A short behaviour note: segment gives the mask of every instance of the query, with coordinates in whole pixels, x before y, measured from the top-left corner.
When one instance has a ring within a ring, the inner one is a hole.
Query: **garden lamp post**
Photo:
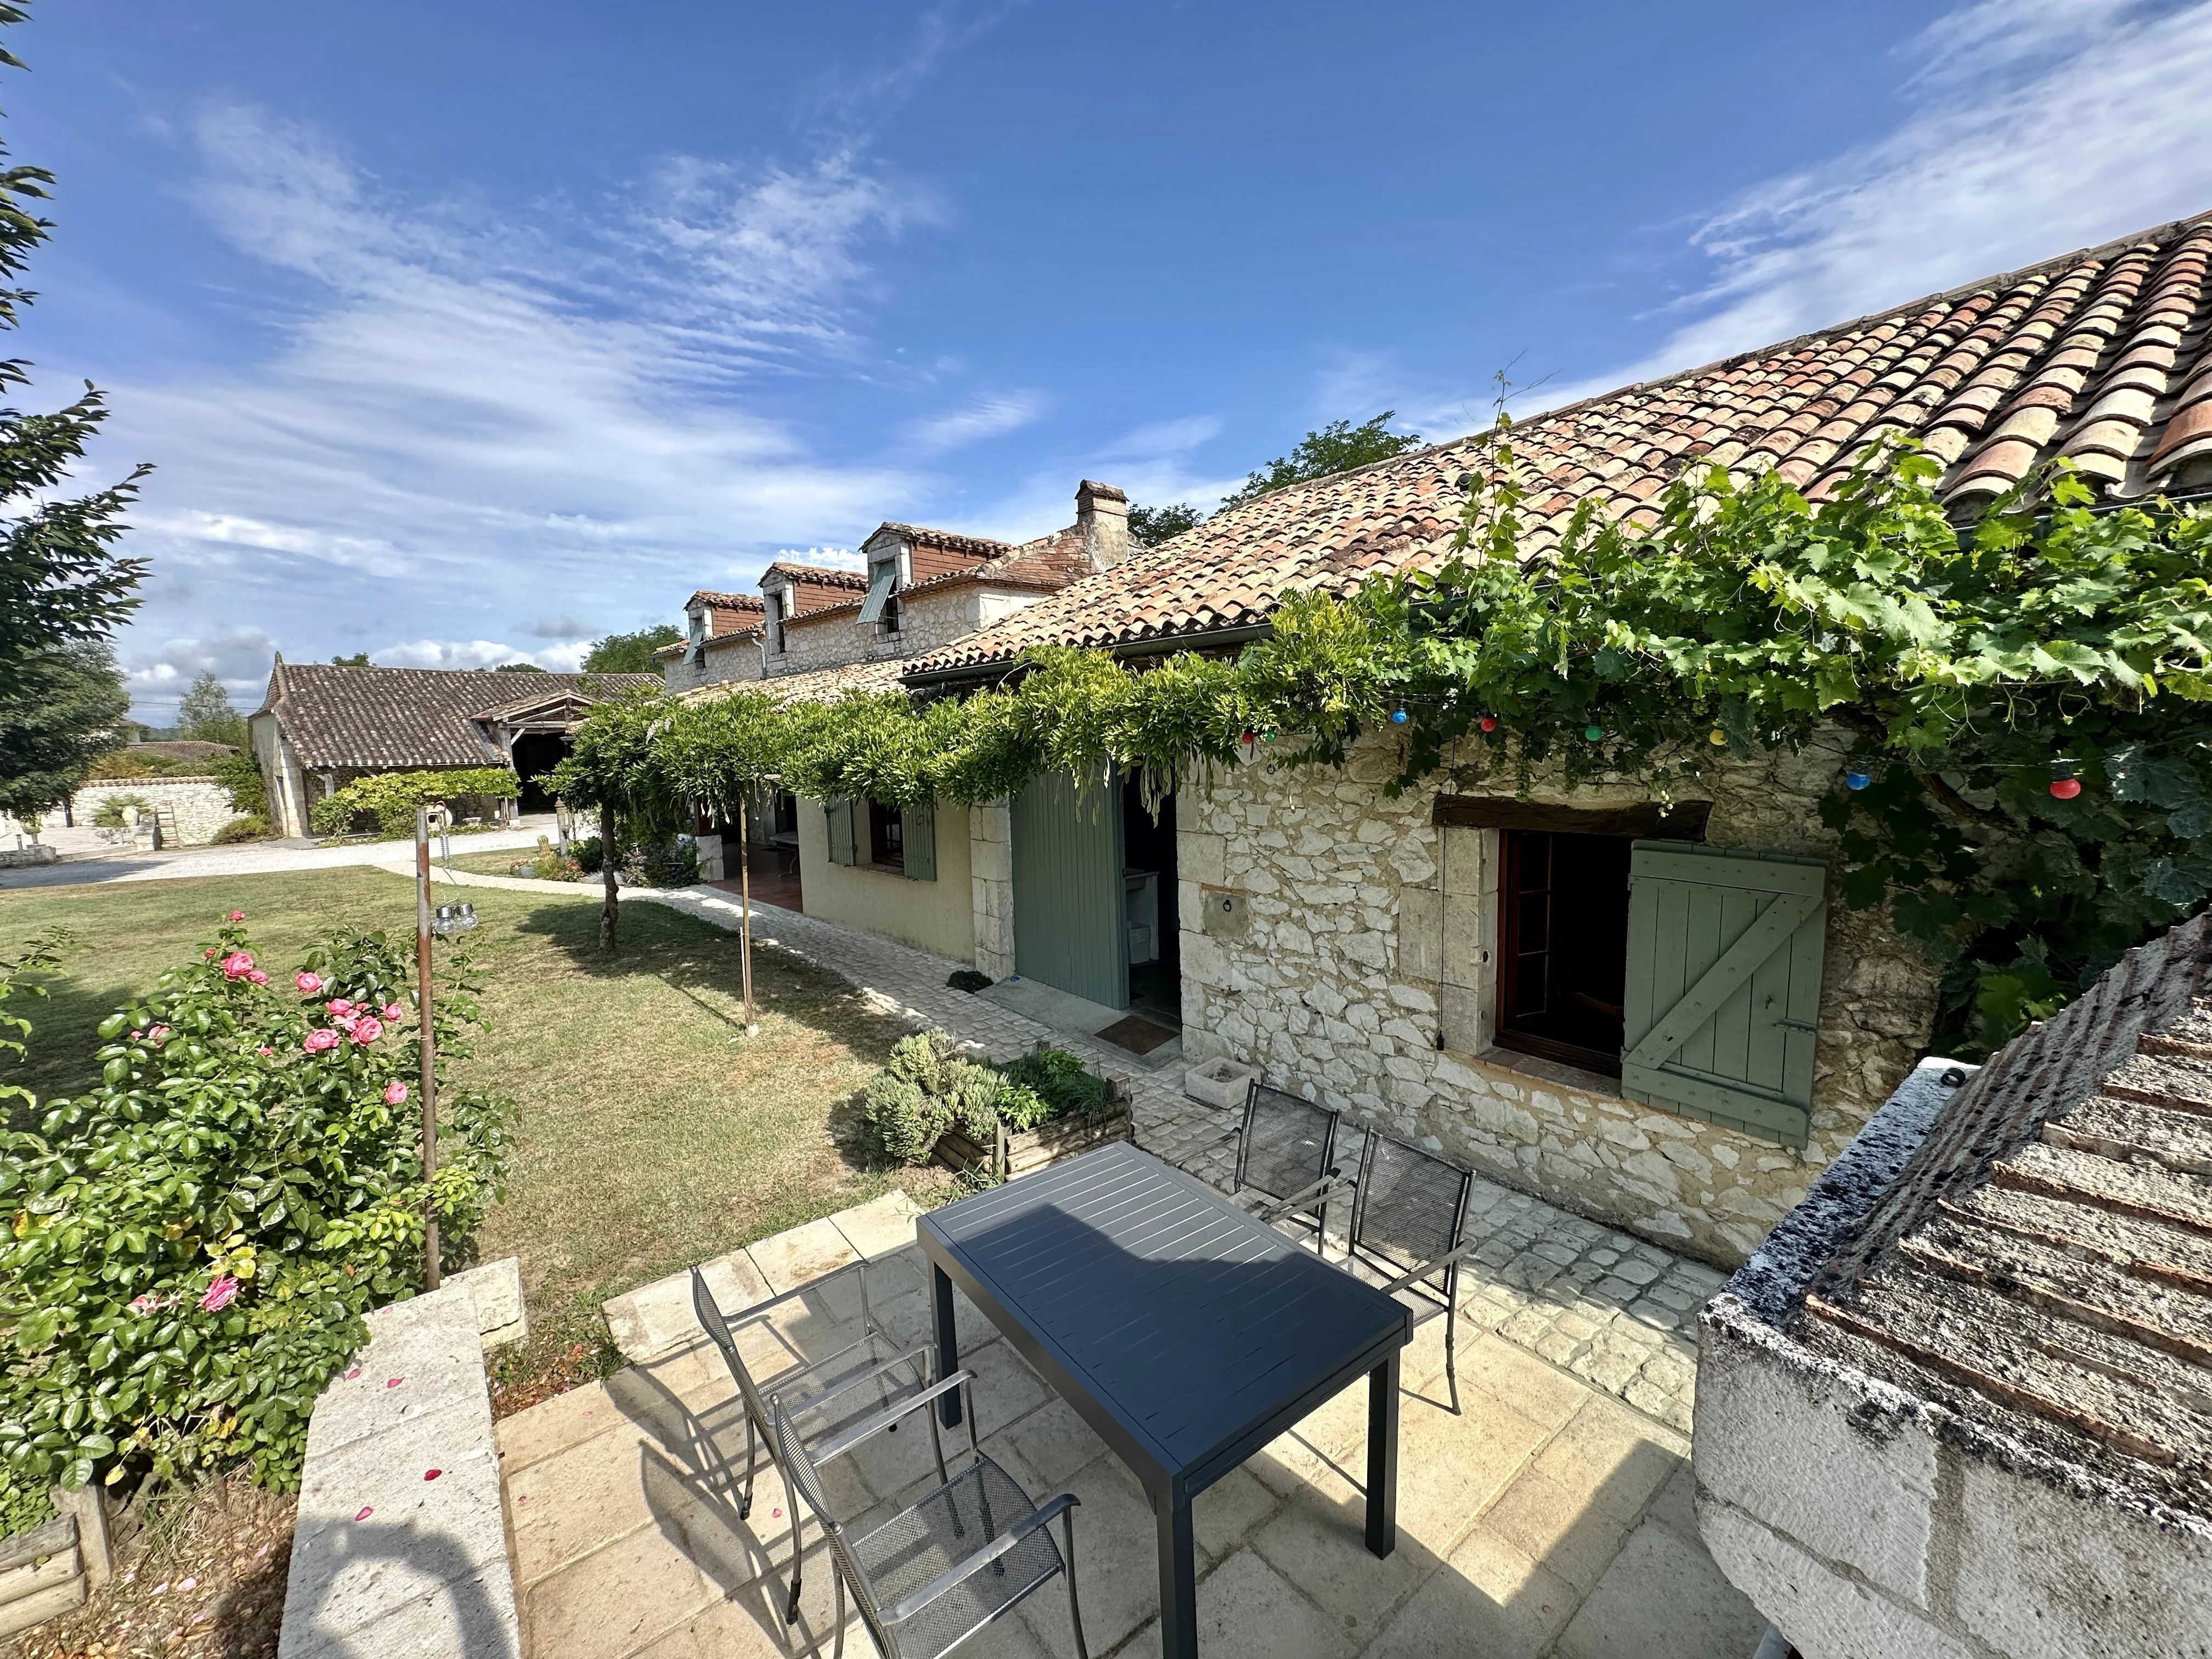
[[[435,1291],[441,1283],[439,1231],[434,1200],[427,1190],[436,1173],[437,1131],[432,958],[432,939],[472,929],[477,924],[471,903],[432,907],[430,836],[434,823],[442,836],[451,823],[447,807],[418,805],[416,834],[419,1052],[418,1084],[422,1116],[422,1163],[426,1188],[425,1241],[427,1289]]]
[[[744,1035],[750,1037],[757,1035],[752,977],[751,918],[750,891],[750,837],[747,811],[747,797],[749,791],[740,789],[738,799],[741,878],[741,971],[744,1003]]]

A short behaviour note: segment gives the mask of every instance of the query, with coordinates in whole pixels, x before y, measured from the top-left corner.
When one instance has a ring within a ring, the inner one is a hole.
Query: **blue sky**
[[[2212,205],[2212,5],[1984,0],[1939,14],[1923,5],[1125,3],[1111,7],[391,0],[374,9],[262,0],[43,0],[10,43],[33,69],[0,80],[15,152],[58,173],[56,241],[33,272],[44,296],[12,349],[34,359],[40,403],[92,378],[118,411],[85,477],[155,462],[131,542],[155,562],[146,607],[118,641],[143,718],[165,720],[183,684],[212,666],[251,708],[275,648],[301,659],[366,648],[386,663],[572,665],[589,637],[673,616],[696,586],[748,586],[769,557],[848,549],[886,517],[1019,538],[1066,523],[1079,477],[1108,478],[1144,501],[1209,501],[1322,422],[1397,409],[1400,426],[1441,439],[1486,423],[1494,371],[1540,385],[1523,410],[1747,349]]]

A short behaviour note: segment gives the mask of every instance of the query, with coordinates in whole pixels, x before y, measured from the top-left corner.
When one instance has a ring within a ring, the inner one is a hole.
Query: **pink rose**
[[[312,972],[301,972],[295,976],[295,986],[301,994],[312,995],[322,989],[324,982],[319,975]]]
[[[404,1103],[409,1097],[408,1086],[404,1082],[394,1080],[387,1084],[383,1092],[383,1098],[387,1104],[397,1107]]]
[[[204,952],[204,957],[212,960],[219,954],[217,947],[210,946]]]
[[[223,958],[221,966],[227,977],[234,981],[253,970],[255,964],[251,954],[242,951],[235,951]]]
[[[148,1029],[144,1034],[146,1041],[157,1044],[164,1042],[171,1034],[171,1029],[165,1024],[156,1024]]]
[[[382,1011],[384,1019],[388,1022],[397,1022],[404,1018],[405,1011],[401,1004],[394,1002],[385,1006]]]
[[[257,986],[264,986],[268,984],[270,977],[267,973],[256,968],[247,972],[244,977],[250,982]]]
[[[308,1033],[303,1043],[304,1050],[310,1054],[320,1053],[337,1047],[341,1039],[337,1030],[327,1029],[318,1029]]]
[[[242,922],[246,918],[245,913],[241,910],[234,910],[229,913],[228,920],[233,922]]]
[[[228,1274],[220,1274],[213,1280],[208,1291],[200,1299],[198,1304],[203,1311],[217,1312],[229,1304],[235,1297],[240,1287],[239,1280]]]
[[[268,1057],[272,1055],[274,1052],[273,1048],[266,1045],[261,1045],[258,1050],[258,1054],[264,1057]]]
[[[327,1005],[328,1012],[335,1018],[342,1019],[352,1013],[355,1005],[348,999],[337,998],[331,1000]]]
[[[363,1017],[356,1021],[350,1028],[350,1036],[357,1045],[365,1046],[376,1041],[383,1033],[383,1027],[380,1022],[373,1017]]]

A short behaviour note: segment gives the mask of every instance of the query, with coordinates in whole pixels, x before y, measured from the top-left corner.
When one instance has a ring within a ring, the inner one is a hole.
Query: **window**
[[[899,562],[895,557],[875,564],[871,568],[869,589],[857,619],[862,623],[876,623],[882,633],[897,632],[897,610],[894,594],[899,576]]]
[[[783,591],[778,590],[764,593],[764,617],[768,650],[770,654],[781,654],[785,649],[783,626]]]
[[[1498,997],[1497,1045],[1617,1077],[1621,1073],[1632,841],[1623,836],[1507,829],[1500,831]]]
[[[772,811],[772,832],[775,836],[795,838],[798,832],[798,800],[796,795],[781,791],[775,793]]]
[[[903,813],[899,806],[871,801],[867,803],[869,823],[869,844],[871,861],[878,865],[902,869],[905,862]]]

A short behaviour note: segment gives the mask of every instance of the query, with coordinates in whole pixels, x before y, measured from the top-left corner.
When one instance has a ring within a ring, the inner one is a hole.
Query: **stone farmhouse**
[[[658,652],[668,688],[695,698],[724,695],[732,685],[759,685],[793,700],[896,690],[910,660],[1007,617],[1128,556],[1126,496],[1114,487],[1085,480],[1077,493],[1075,523],[1021,544],[893,522],[884,523],[863,543],[860,570],[777,562],[763,573],[759,597],[699,592],[687,604],[687,641]],[[976,954],[969,811],[946,802],[921,812],[866,801],[805,804],[784,794],[755,802],[746,826],[757,856],[754,872],[803,892],[806,912],[876,931],[965,963]],[[736,824],[702,823],[697,841],[702,874],[710,880],[736,875]]]
[[[552,799],[535,780],[567,756],[572,732],[592,704],[632,687],[655,685],[653,675],[526,673],[288,664],[277,655],[263,703],[248,719],[251,741],[268,789],[270,822],[280,836],[307,836],[313,805],[362,776],[383,773],[512,766],[523,779],[522,810],[550,810]]]
[[[939,804],[921,855],[936,884],[928,906],[853,904],[842,888],[821,892],[821,913],[1089,1000],[1104,1024],[1128,1008],[1180,1028],[1186,1057],[1233,1060],[1552,1201],[1720,1263],[1741,1263],[1872,1116],[1927,1048],[1936,978],[1918,949],[1830,898],[1832,841],[1814,810],[1841,769],[1840,735],[1803,753],[1727,761],[1668,814],[1637,787],[1539,788],[1522,803],[1501,782],[1385,794],[1397,747],[1376,735],[1335,771],[1279,768],[1257,740],[1234,769],[1184,781],[1154,815],[1127,785],[1080,791],[1071,778],[1041,778],[1016,799],[969,810]],[[1540,546],[1583,501],[1632,514],[1692,462],[1779,471],[1817,497],[1881,434],[1910,434],[1947,465],[1940,489],[1963,514],[2062,453],[2113,501],[2212,489],[2212,216],[2172,224],[1521,422],[1513,432]],[[1008,551],[887,524],[869,540],[871,572],[834,605],[763,612],[762,674],[787,662],[814,696],[858,684],[942,696],[1000,678],[1035,645],[1096,647],[1138,664],[1176,650],[1231,651],[1262,634],[1282,597],[1443,562],[1480,440],[1470,437],[1265,495],[1154,548],[1130,547],[1121,493],[1086,483],[1072,529]],[[850,802],[788,805],[811,913],[818,872],[896,869],[884,809]],[[810,629],[844,635],[842,665],[815,667]],[[965,574],[916,579],[924,555],[974,560]],[[909,879],[925,836],[901,825]],[[1030,587],[1004,580],[1027,564],[1044,578]]]

